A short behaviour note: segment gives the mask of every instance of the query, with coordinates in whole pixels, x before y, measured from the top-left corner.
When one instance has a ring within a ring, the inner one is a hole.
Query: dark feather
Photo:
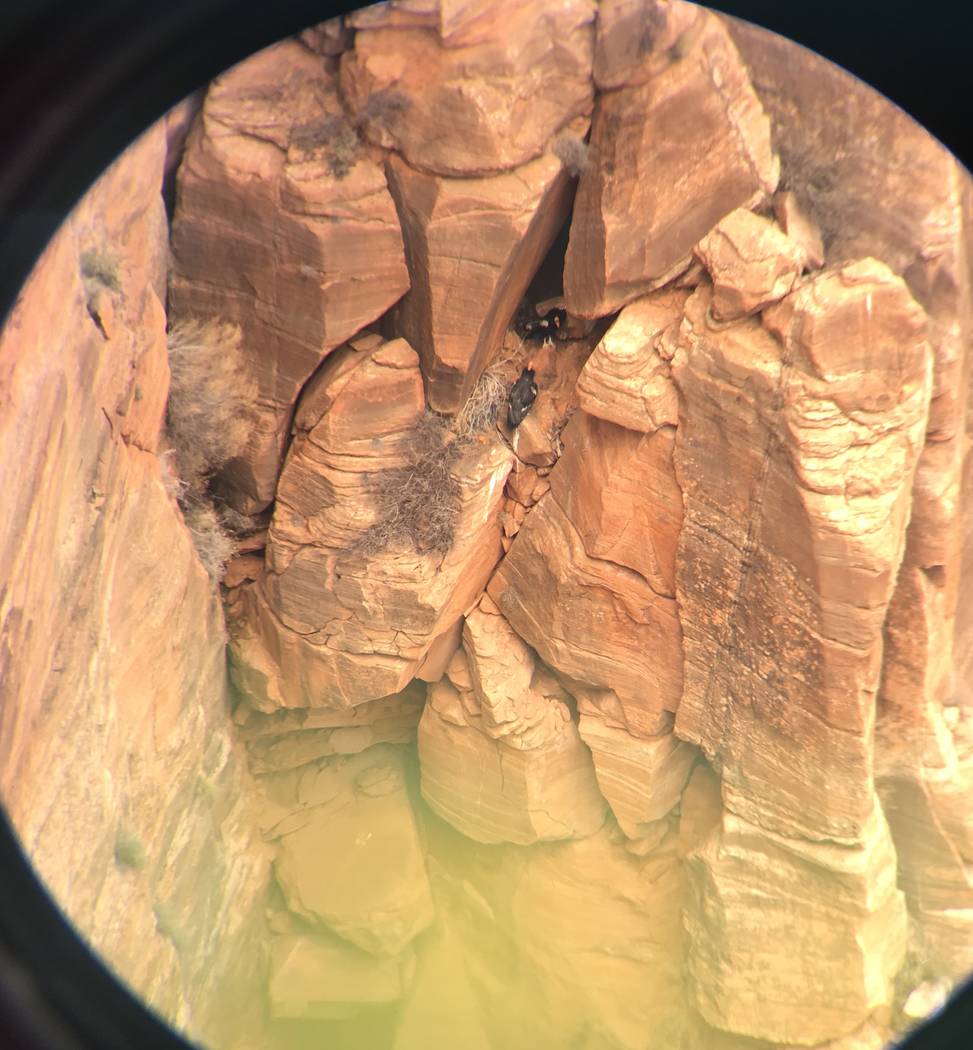
[[[537,387],[534,381],[534,371],[529,368],[524,368],[519,379],[513,384],[508,397],[508,423],[511,429],[516,428],[523,420],[530,410],[537,395]]]

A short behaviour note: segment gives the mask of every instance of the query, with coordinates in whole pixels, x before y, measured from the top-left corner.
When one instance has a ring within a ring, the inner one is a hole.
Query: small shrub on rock
[[[230,459],[242,454],[253,422],[253,401],[257,385],[246,372],[241,354],[241,335],[239,326],[221,322],[188,320],[175,323],[169,328],[168,343],[171,380],[167,415],[167,425],[177,479],[171,480],[168,486],[178,500],[203,565],[215,580],[221,579],[227,562],[234,552],[234,543],[212,501],[210,480]]]
[[[452,547],[461,507],[460,483],[451,471],[462,449],[462,444],[451,431],[447,419],[426,411],[404,438],[409,465],[380,472],[374,476],[372,493],[379,512],[378,520],[358,538],[357,548],[365,553],[374,553],[402,545],[410,546],[419,553],[435,552],[443,555]]]

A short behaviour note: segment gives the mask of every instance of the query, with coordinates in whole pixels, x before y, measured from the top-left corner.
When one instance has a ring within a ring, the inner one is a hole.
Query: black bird
[[[538,389],[534,379],[535,373],[532,367],[529,365],[523,369],[520,377],[513,385],[508,396],[508,407],[507,416],[509,427],[514,430],[523,420],[530,410],[536,398]]]
[[[520,333],[523,338],[530,339],[549,336],[559,336],[566,320],[566,310],[559,308],[554,308],[542,317],[538,319],[528,319],[521,322]]]

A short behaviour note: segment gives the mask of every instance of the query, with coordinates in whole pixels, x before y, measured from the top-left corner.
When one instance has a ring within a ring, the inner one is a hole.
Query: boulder
[[[432,920],[433,908],[423,851],[407,791],[403,761],[396,748],[380,745],[358,755],[327,759],[289,775],[276,785],[276,802],[286,816],[268,828],[268,836],[277,840],[275,874],[289,909],[314,926],[327,928],[349,943],[375,956],[398,955]]]
[[[660,66],[658,57],[667,37],[648,33],[643,60],[654,72],[643,81],[637,73],[598,99],[593,119],[587,169],[580,176],[564,269],[565,304],[572,313],[589,318],[607,315],[677,275],[688,266],[693,248],[722,218],[738,208],[753,207],[776,189],[779,167],[770,143],[770,126],[732,39],[719,17],[703,9],[680,47],[669,47]]]
[[[805,264],[806,255],[799,243],[791,239],[771,220],[743,209],[737,209],[721,220],[695,247],[695,253],[705,266],[713,282],[712,315],[717,320],[726,321],[757,312],[784,297],[793,287]]]
[[[592,834],[605,820],[605,802],[598,790],[590,753],[581,741],[563,691],[486,596],[467,616],[463,632],[466,674],[456,665],[463,662],[455,658],[450,675],[470,684],[463,690],[444,680],[432,686],[419,729],[419,749],[423,796],[433,810],[470,838],[483,842],[529,843]]]
[[[675,335],[681,321],[688,292],[683,290],[663,290],[638,299],[624,307],[587,360],[578,381],[579,404],[587,413],[634,431],[651,432],[663,426],[675,426],[678,420],[678,396],[670,376],[669,362],[675,349]]]
[[[370,340],[335,354],[305,391],[296,415],[296,433],[280,480],[267,551],[267,570],[255,583],[243,585],[228,598],[233,625],[232,672],[239,689],[259,711],[299,707],[346,708],[398,692],[423,668],[427,655],[475,602],[501,554],[499,513],[512,456],[496,437],[482,444],[472,442],[449,469],[455,489],[457,517],[451,546],[444,552],[420,552],[390,534],[376,546],[364,546],[365,535],[383,524],[376,486],[424,454],[427,468],[443,451],[430,458],[425,443],[449,439],[424,413],[418,358],[404,340]],[[430,486],[426,504],[412,504],[416,527],[440,512],[448,494]]]
[[[393,154],[387,165],[389,183],[401,221],[412,287],[392,314],[389,327],[419,349],[430,407],[441,412],[455,412],[463,405],[482,369],[490,364],[499,351],[507,327],[529,283],[566,218],[571,200],[571,182],[556,158],[547,154],[510,172],[483,178],[452,178],[420,172]]]
[[[636,839],[648,833],[647,826],[666,817],[678,803],[695,761],[697,750],[670,732],[651,737],[636,736],[591,705],[579,703],[580,716],[578,728],[581,738],[591,751],[599,787],[621,828],[629,838]]]
[[[335,937],[320,933],[311,934],[289,933],[273,937],[270,950],[269,999],[271,1016],[280,1019],[306,1020],[315,1019],[325,1020],[345,1017],[364,1007],[389,1004],[401,998],[407,986],[408,969],[399,959],[389,956],[378,958]]]

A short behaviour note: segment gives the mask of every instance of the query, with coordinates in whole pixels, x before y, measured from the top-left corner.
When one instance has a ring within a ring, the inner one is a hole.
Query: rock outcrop
[[[109,171],[55,239],[0,339],[1,437],[9,511],[0,528],[0,792],[40,872],[85,936],[156,1010],[212,1046],[290,1046],[299,1028],[326,1042],[430,1048],[878,1050],[973,968],[973,604],[965,600],[973,570],[973,183],[937,143],[863,85],[784,40],[679,0],[392,0],[312,28],[245,61],[184,104]],[[222,582],[227,632],[188,509],[176,395],[167,408],[166,303],[173,323],[193,318],[238,326],[256,403],[248,448],[214,477],[214,462],[191,479],[231,560]],[[533,370],[537,398],[511,427],[506,399],[525,366]],[[177,183],[168,290],[164,209]]]
[[[451,178],[420,172],[393,155],[386,169],[402,226],[412,287],[391,315],[390,326],[420,351],[429,404],[435,411],[455,412],[463,405],[480,373],[498,354],[506,329],[530,281],[567,216],[573,187],[559,160],[548,154],[509,172],[486,178]]]
[[[599,76],[614,89],[599,95],[593,119],[588,168],[580,178],[564,272],[565,302],[572,312],[588,318],[606,315],[661,284],[688,266],[694,245],[734,209],[755,205],[775,190],[780,167],[771,147],[769,122],[752,87],[746,69],[722,20],[700,7],[693,21],[671,44],[670,19],[686,20],[686,4],[652,5],[653,17],[636,44],[641,59],[634,63],[629,48],[617,44],[642,19],[636,5],[614,3],[599,44]]]
[[[173,269],[168,290],[173,314],[239,322],[249,368],[258,383],[257,416],[246,454],[228,465],[224,479],[225,497],[240,511],[253,514],[271,503],[298,392],[325,355],[377,318],[410,287],[399,225],[383,172],[381,152],[366,148],[345,116],[337,92],[337,78],[317,53],[295,39],[268,48],[218,78],[209,88],[200,116],[191,131],[180,170],[172,239]]]
[[[368,529],[383,526],[375,486],[382,476],[408,468],[417,443],[431,439],[422,432],[424,403],[418,357],[403,339],[386,343],[374,336],[359,340],[331,357],[304,392],[295,417],[296,434],[282,472],[268,542],[265,571],[255,583],[242,586],[229,600],[235,635],[232,646],[234,679],[256,709],[269,713],[278,707],[346,708],[398,692],[417,674],[436,639],[448,633],[477,599],[501,554],[498,512],[512,455],[495,439],[471,445],[443,480],[427,490],[428,502],[446,499],[440,485],[455,484],[458,515],[451,544],[445,553],[420,553],[389,535],[376,551],[360,545]],[[419,505],[412,512],[424,516],[433,512],[429,505]]]
[[[528,843],[590,835],[604,823],[606,805],[598,790],[591,759],[567,705],[568,695],[535,659],[529,648],[515,633],[490,599],[485,597],[465,618],[462,651],[457,652],[447,670],[448,679],[431,685],[418,736],[423,796],[433,809],[470,838],[483,842]]]
[[[723,776],[725,802],[734,812],[769,830],[855,844],[874,811],[871,732],[881,664],[882,626],[904,549],[913,478],[926,423],[931,385],[931,354],[925,338],[925,315],[901,279],[876,260],[819,273],[765,315],[766,328],[754,320],[715,330],[707,321],[710,292],[701,288],[687,304],[687,324],[672,369],[683,407],[674,460],[686,510],[677,557],[677,586],[686,653],[684,690],[676,730],[716,759]]]
[[[576,118],[590,113],[593,95],[591,76],[595,5],[591,0],[571,0],[555,5],[536,4],[528,0],[500,0],[491,4],[443,4],[416,11],[392,7],[376,8],[353,17],[357,30],[354,49],[342,57],[341,87],[354,115],[371,141],[399,152],[412,167],[439,175],[479,176],[515,168],[540,156],[553,134]]]
[[[164,331],[166,220],[161,194],[166,157],[166,130],[162,121],[144,134],[97,182],[46,249],[0,336],[0,382],[4,391],[0,449],[6,509],[0,526],[0,795],[41,880],[82,936],[148,1005],[175,1026],[216,1047],[258,1023],[264,973],[254,946],[265,939],[263,908],[270,860],[256,833],[244,754],[228,726],[223,622],[219,599],[193,548],[189,532],[169,491],[159,454],[169,378]]]

